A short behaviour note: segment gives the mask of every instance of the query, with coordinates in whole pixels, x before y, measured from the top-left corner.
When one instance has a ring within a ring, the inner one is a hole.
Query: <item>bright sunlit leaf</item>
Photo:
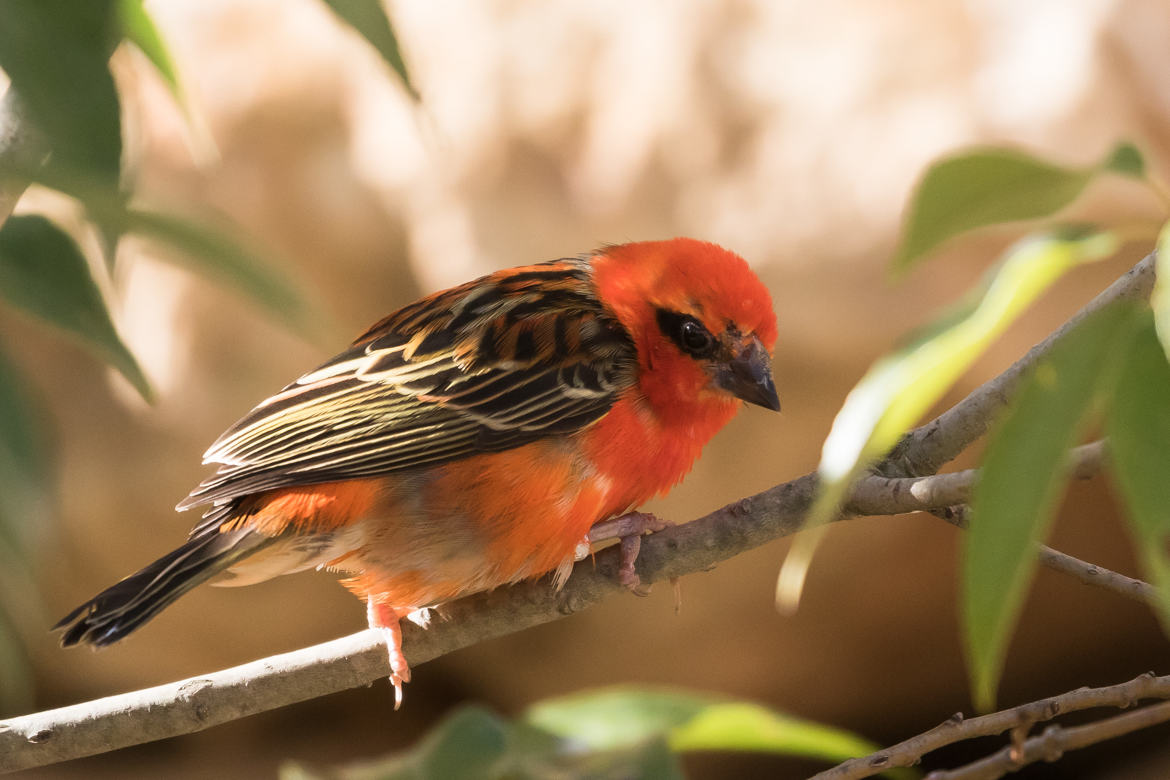
[[[650,739],[665,737],[674,751],[739,751],[772,753],[837,762],[876,751],[877,746],[849,732],[781,714],[752,702],[733,701],[700,694],[620,687],[582,693],[542,702],[529,709],[523,718],[527,724],[568,740],[571,745],[601,751],[627,748]]]
[[[1115,357],[1124,353],[1134,318],[1134,310],[1129,303],[1109,307],[1087,318],[1056,343],[1046,358],[1024,379],[1007,414],[991,436],[971,502],[971,526],[963,541],[961,597],[965,644],[974,701],[980,711],[992,710],[1010,635],[1017,622],[1036,564],[1036,546],[1046,535],[1067,478],[1066,457],[1084,429],[1095,399],[1110,388],[1118,363]]]
[[[116,37],[111,0],[5,0],[0,3],[0,66],[10,79],[37,130],[43,133],[52,149],[51,164],[69,168],[104,181],[112,190],[118,186],[122,148],[119,100],[107,62]]]
[[[917,186],[909,204],[901,243],[891,263],[895,273],[903,273],[950,238],[971,230],[996,224],[1051,216],[1072,202],[1099,172],[1108,170],[1130,176],[1141,175],[1145,167],[1135,147],[1126,143],[1115,148],[1099,166],[1077,168],[1055,165],[1018,150],[995,148],[969,150],[945,157],[931,165]]]
[[[763,752],[820,759],[830,762],[838,762],[877,751],[878,746],[848,732],[777,713],[765,707],[749,702],[710,703],[690,720],[670,731],[669,741],[672,748],[681,752],[705,750]]]
[[[682,692],[614,687],[574,694],[543,701],[533,706],[524,714],[523,719],[528,725],[569,740],[575,744],[595,750],[623,748],[664,733],[692,719],[712,703],[711,697]]]
[[[854,479],[875,460],[889,451],[904,433],[922,417],[997,337],[1046,289],[1072,267],[1109,256],[1116,250],[1119,241],[1112,234],[1080,228],[1056,230],[1024,239],[1009,250],[991,278],[983,297],[973,306],[946,314],[947,327],[929,329],[929,334],[903,350],[878,361],[849,394],[826,439],[818,471],[819,488],[805,525],[814,532],[798,534],[780,572],[777,588],[777,606],[784,611],[795,610],[822,525],[836,516]]]
[[[384,60],[398,76],[409,94],[415,101],[419,100],[419,96],[410,78],[391,23],[385,12],[381,0],[324,0],[334,13],[360,34],[377,50]]]
[[[200,164],[218,158],[218,151],[202,116],[189,101],[170,51],[144,4],[144,0],[118,0],[118,8],[123,34],[151,63],[170,91],[172,98],[182,111],[186,119],[188,144],[195,161]]]
[[[1158,589],[1160,618],[1165,632],[1170,632],[1170,477],[1170,364],[1149,320],[1135,336],[1125,357],[1107,421],[1108,444],[1113,475],[1125,499],[1146,574]]]
[[[1155,284],[1150,298],[1153,311],[1157,335],[1167,356],[1170,357],[1170,221],[1163,226],[1158,239],[1155,266]]]
[[[0,299],[20,310],[37,317],[69,334],[73,339],[120,372],[148,401],[152,396],[150,385],[134,357],[116,332],[101,294],[91,275],[87,262],[72,238],[44,217],[33,215],[11,216],[0,230]]]
[[[140,50],[152,64],[167,85],[175,101],[181,105],[183,101],[183,93],[176,67],[168,49],[156,26],[144,6],[144,0],[118,0],[118,10],[124,36]]]

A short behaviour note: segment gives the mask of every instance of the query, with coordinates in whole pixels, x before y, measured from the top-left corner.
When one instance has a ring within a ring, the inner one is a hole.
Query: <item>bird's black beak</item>
[[[744,401],[776,411],[780,411],[780,403],[771,372],[769,355],[758,339],[752,337],[734,357],[720,366],[716,375],[717,384]]]

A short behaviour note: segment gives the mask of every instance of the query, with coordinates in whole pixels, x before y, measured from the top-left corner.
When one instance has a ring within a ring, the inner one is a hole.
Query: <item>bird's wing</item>
[[[206,463],[221,464],[217,473],[198,486],[178,509],[209,503],[220,506],[243,496],[279,487],[374,476],[517,446],[545,436],[575,432],[597,420],[635,380],[636,362],[633,344],[620,324],[598,302],[587,261],[572,259],[502,271],[411,304],[377,323],[348,349],[262,403],[222,435],[203,456]]]

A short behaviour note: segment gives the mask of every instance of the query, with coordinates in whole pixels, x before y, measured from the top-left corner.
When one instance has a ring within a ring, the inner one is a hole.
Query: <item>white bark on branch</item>
[[[252,714],[372,682],[390,673],[384,647],[373,631],[355,635],[180,682],[0,722],[0,771],[28,768],[200,730]],[[624,589],[616,583],[617,551],[607,550],[578,564],[563,591],[555,592],[547,578],[465,598],[441,608],[443,619],[424,631],[410,624],[404,626],[404,652],[413,667],[454,650],[572,614]],[[643,542],[637,568],[642,582],[650,583],[704,570],[740,553],[799,530],[815,488],[815,476],[809,474],[734,503],[693,522],[650,535]],[[1000,376],[988,382],[942,416],[908,435],[897,447],[895,468],[881,470],[888,476],[915,476],[932,473],[984,432],[1023,372],[1081,317],[1117,299],[1147,297],[1153,282],[1153,258],[1151,254],[1084,308],[1080,313]],[[884,514],[908,510],[888,509],[872,496],[854,501],[850,509]],[[889,497],[895,505],[903,496]]]

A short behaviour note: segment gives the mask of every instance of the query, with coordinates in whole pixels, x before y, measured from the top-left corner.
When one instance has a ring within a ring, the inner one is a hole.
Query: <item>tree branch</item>
[[[1067,728],[1056,725],[1048,727],[1042,735],[1027,739],[1021,747],[1009,746],[982,760],[954,770],[933,772],[925,780],[994,780],[1041,760],[1052,762],[1061,758],[1065,752],[1085,747],[1170,720],[1170,702],[1164,702],[1082,726]]]
[[[944,507],[966,504],[970,501],[971,492],[979,473],[978,468],[918,477],[892,477],[875,474],[866,475],[854,484],[846,511],[857,515],[878,515],[899,514],[917,511],[931,511]],[[1100,470],[1104,456],[1104,441],[1099,441],[1073,448],[1067,457],[1070,476],[1077,479],[1088,479]]]
[[[927,779],[998,777],[1023,765],[1050,756],[1059,756],[1055,749],[1066,750],[1081,747],[1170,719],[1170,711],[1159,710],[1156,717],[1148,714],[1140,718],[1125,719],[1156,708],[1149,708],[1084,726],[1046,730],[1044,735],[1023,741],[1027,733],[1035,724],[1049,721],[1062,714],[1100,707],[1130,708],[1143,699],[1170,699],[1170,675],[1161,677],[1147,673],[1127,682],[1100,688],[1083,688],[968,720],[959,712],[935,728],[871,755],[850,760],[814,776],[811,780],[857,780],[878,774],[888,769],[916,765],[925,754],[958,742],[1013,731],[1017,742],[1004,750],[1016,757],[1005,765],[999,757],[1003,752],[958,771],[965,771],[995,759],[997,766],[1008,766],[998,774],[962,774],[932,773]],[[1156,707],[1170,707],[1169,702]]]
[[[267,710],[365,684],[390,674],[384,646],[375,632],[365,632],[192,679],[0,722],[0,770],[24,769],[187,733]],[[555,593],[547,578],[465,598],[441,607],[444,620],[425,631],[411,625],[404,626],[404,648],[408,661],[415,666],[455,650],[573,614],[624,588],[616,584],[617,551],[607,550],[577,565],[565,588]],[[815,489],[815,475],[807,475],[731,504],[696,521],[648,536],[643,542],[637,568],[641,581],[649,583],[706,570],[728,558],[799,530]],[[1071,327],[1067,324],[1013,366],[933,422],[908,435],[898,447],[900,462],[941,466],[940,456],[956,453],[973,440],[970,432],[987,428],[974,420],[993,413],[1019,375]],[[1074,320],[1113,300],[1148,295],[1153,275],[1152,254],[1086,306]],[[937,497],[947,495],[949,476],[918,490]]]
[[[1148,299],[1154,283],[1156,253],[1151,253],[1098,295],[1066,322],[997,377],[975,389],[963,400],[931,422],[909,433],[888,456],[882,470],[885,475],[895,477],[909,477],[934,474],[985,433],[1012,395],[1027,370],[1061,338],[1089,315],[1116,301]]]

